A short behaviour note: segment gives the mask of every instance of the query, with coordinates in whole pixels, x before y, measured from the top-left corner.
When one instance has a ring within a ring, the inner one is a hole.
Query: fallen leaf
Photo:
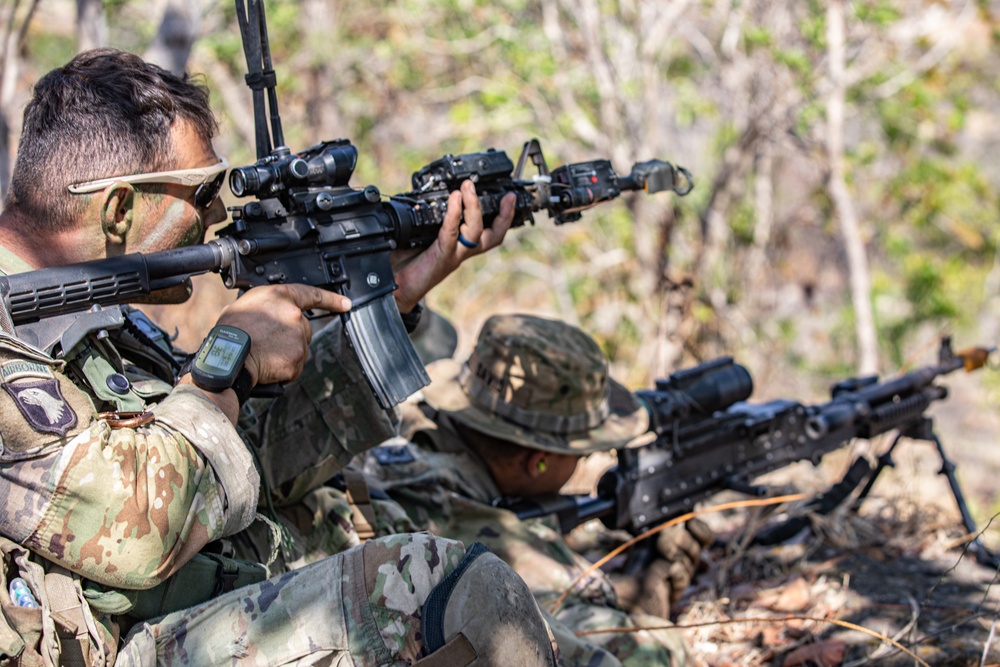
[[[802,646],[788,653],[783,662],[783,667],[804,667],[808,665],[817,665],[821,667],[835,667],[841,664],[846,650],[845,642],[838,640],[827,640]]]
[[[771,608],[777,611],[793,612],[805,609],[811,601],[810,587],[803,578],[795,578],[783,587],[777,599],[772,603]]]
[[[788,641],[783,639],[784,630],[782,626],[776,624],[765,626],[761,632],[761,646],[778,646]]]

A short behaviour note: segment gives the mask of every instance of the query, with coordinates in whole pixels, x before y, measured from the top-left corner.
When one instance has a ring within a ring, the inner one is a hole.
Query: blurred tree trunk
[[[773,145],[770,140],[764,140],[757,151],[754,173],[754,192],[753,197],[755,222],[752,243],[747,260],[747,269],[744,276],[745,283],[744,292],[752,317],[763,310],[767,309],[769,292],[767,288],[767,249],[770,242],[774,223],[774,184]]]
[[[28,27],[40,1],[32,0],[25,11],[19,15],[20,0],[13,0],[7,13],[0,13],[0,32],[0,84],[0,207],[7,194],[11,175],[11,162],[13,151],[11,135],[10,115],[16,90],[20,67],[20,54],[25,42]]]
[[[157,64],[174,73],[179,75],[185,72],[193,44],[198,35],[200,19],[200,0],[169,0],[165,9],[155,38],[143,57],[148,61]]]
[[[858,373],[871,374],[878,372],[877,338],[871,302],[871,282],[866,251],[858,217],[845,180],[844,128],[846,80],[845,69],[845,24],[843,0],[831,0],[827,6],[827,51],[829,62],[830,90],[826,107],[827,122],[826,143],[829,172],[827,187],[843,237],[847,257],[858,349]]]
[[[335,61],[331,56],[336,50],[341,32],[337,21],[338,3],[334,0],[300,0],[300,24],[304,39],[303,54],[310,60],[301,67],[302,75],[306,78],[305,93],[305,109],[310,140],[325,140],[345,135],[344,123],[338,108],[335,95],[337,75],[331,66]]]
[[[76,0],[77,16],[76,32],[77,40],[77,51],[79,52],[108,45],[108,28],[102,0]]]

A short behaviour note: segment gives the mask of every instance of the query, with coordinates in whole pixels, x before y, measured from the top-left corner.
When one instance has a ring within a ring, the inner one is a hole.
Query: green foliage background
[[[691,361],[727,352],[747,362],[761,379],[800,369],[814,379],[850,373],[855,365],[855,335],[842,242],[825,187],[828,167],[824,144],[827,73],[826,3],[603,0],[395,0],[377,5],[321,0],[268,1],[268,21],[287,143],[296,149],[327,138],[349,137],[361,150],[353,185],[377,184],[385,193],[407,190],[411,172],[441,155],[499,147],[516,159],[524,140],[540,137],[549,165],[608,156],[622,172],[634,161],[658,157],[691,169],[698,185],[689,197],[627,198],[588,212],[578,224],[553,229],[541,215],[536,228],[513,232],[499,253],[464,267],[432,296],[431,305],[455,319],[466,350],[483,318],[499,310],[531,310],[575,321],[595,335],[614,359],[617,374],[634,387]],[[959,341],[990,343],[996,337],[998,177],[992,158],[997,146],[997,17],[991,4],[868,0],[848,3],[848,114],[846,132],[849,186],[861,219],[873,278],[873,293],[883,371],[923,360],[937,332],[952,331]],[[224,128],[218,147],[234,163],[253,161],[249,93],[241,82],[245,66],[232,3],[204,2],[189,70],[205,72]],[[43,0],[25,43],[19,88],[71,57],[76,48],[71,3]],[[143,0],[105,1],[111,45],[142,53],[155,36],[162,4]],[[762,183],[772,192],[771,215],[762,219]]]

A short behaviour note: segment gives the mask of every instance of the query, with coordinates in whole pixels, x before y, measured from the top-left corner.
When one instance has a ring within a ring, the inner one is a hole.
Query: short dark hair
[[[72,227],[86,202],[68,192],[67,185],[112,176],[173,169],[171,130],[178,117],[190,122],[204,140],[210,141],[219,128],[211,110],[206,85],[188,75],[178,76],[133,54],[107,47],[79,53],[69,63],[46,74],[34,87],[32,99],[25,108],[22,131],[6,206],[17,206],[22,218],[52,230]]]

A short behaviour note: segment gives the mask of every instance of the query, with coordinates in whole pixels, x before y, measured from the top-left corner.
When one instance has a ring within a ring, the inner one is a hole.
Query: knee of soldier
[[[375,608],[406,615],[417,613],[436,586],[460,564],[466,551],[462,542],[434,536],[423,532],[387,536],[367,541],[361,551],[366,592],[370,603]]]
[[[436,657],[445,664],[487,667],[506,665],[555,665],[554,641],[526,584],[510,567],[480,543],[474,543],[467,550],[461,562],[431,592],[422,609],[421,628],[426,650],[432,660]]]
[[[462,543],[417,532],[370,541],[364,546],[365,578],[369,601],[376,609],[397,611],[407,616],[419,631],[428,665],[451,665],[477,667],[491,667],[503,665],[555,665],[554,642],[528,587],[512,569],[481,544],[476,543],[465,549]]]

